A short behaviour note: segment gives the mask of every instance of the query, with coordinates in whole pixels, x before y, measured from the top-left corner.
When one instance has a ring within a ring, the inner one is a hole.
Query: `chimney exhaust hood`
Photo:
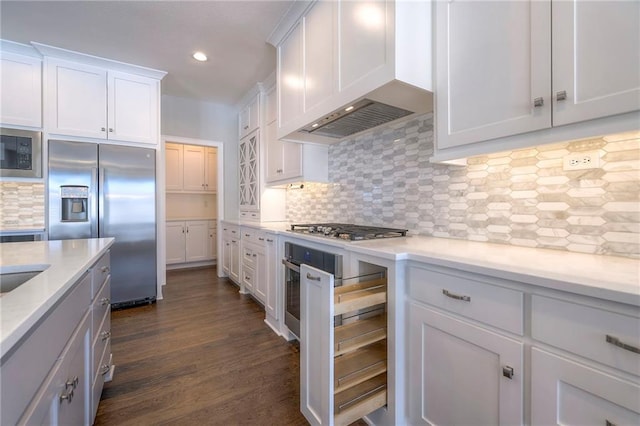
[[[268,41],[277,48],[278,117],[277,137],[282,140],[326,144],[333,144],[378,127],[433,111],[433,93],[431,47],[431,3],[422,1],[380,0],[375,2],[354,0],[313,1],[312,3],[294,1],[290,16],[285,16]]]

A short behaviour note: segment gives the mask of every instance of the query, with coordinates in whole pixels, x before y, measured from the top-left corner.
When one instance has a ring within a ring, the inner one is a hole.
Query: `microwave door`
[[[48,175],[49,235],[50,240],[72,239],[97,237],[98,218],[97,213],[97,182],[98,152],[96,144],[91,143],[50,140],[49,145],[48,167],[49,171]]]

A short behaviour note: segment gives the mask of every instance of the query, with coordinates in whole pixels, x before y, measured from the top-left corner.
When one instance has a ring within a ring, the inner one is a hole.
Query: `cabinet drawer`
[[[240,238],[240,231],[238,226],[233,225],[223,224],[222,227],[223,235],[224,235],[230,238],[236,239]]]
[[[255,251],[250,248],[245,246],[244,248],[243,246],[242,252],[243,266],[246,268],[255,268],[255,265],[257,256],[255,252]]]
[[[247,287],[252,291],[253,291],[254,284],[254,280],[255,272],[253,268],[244,266],[242,270],[242,281],[245,285]]]
[[[467,278],[463,278],[417,267],[409,267],[408,292],[411,298],[440,308],[505,330],[523,336],[523,292],[507,289]]]
[[[248,242],[260,245],[264,245],[265,241],[265,232],[253,228],[245,227],[241,228],[241,237],[244,242]]]
[[[537,340],[560,348],[581,356],[636,375],[640,376],[640,355],[638,351],[640,347],[640,318],[541,296],[533,295],[532,300],[532,337]]]
[[[98,294],[95,298],[92,305],[92,315],[93,319],[92,330],[97,330],[100,326],[102,322],[106,312],[110,311],[110,277],[100,290]]]
[[[110,273],[110,253],[108,250],[101,258],[92,268],[92,285],[91,298],[93,299],[98,291],[102,288],[102,286],[106,280]]]
[[[251,211],[253,212],[247,211],[244,211],[240,212],[240,218],[244,220],[260,221],[260,214],[259,212]]]
[[[110,311],[104,314],[105,315],[99,329],[95,329],[95,334],[92,345],[93,349],[93,354],[91,375],[93,379],[92,384],[96,379],[99,374],[100,376],[100,370],[102,365],[100,362],[107,347],[110,348],[111,334]]]

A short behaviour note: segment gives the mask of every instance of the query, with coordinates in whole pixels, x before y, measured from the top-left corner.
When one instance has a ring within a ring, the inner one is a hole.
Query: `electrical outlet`
[[[578,170],[593,169],[600,168],[600,155],[599,151],[589,151],[587,152],[579,152],[568,155],[563,158],[563,170],[567,171]]]

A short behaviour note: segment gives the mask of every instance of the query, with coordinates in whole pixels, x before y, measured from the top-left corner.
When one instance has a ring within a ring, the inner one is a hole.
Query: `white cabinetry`
[[[0,413],[0,424],[93,424],[104,381],[109,380],[113,372],[110,347],[110,260],[108,252],[80,278],[50,312],[45,314],[45,320],[38,323],[2,363],[2,373],[0,377],[2,392],[2,409]]]
[[[640,38],[635,37],[640,21],[640,4],[636,2],[593,2],[581,0],[554,1],[497,2],[484,1],[476,2],[436,2],[436,140],[437,156],[455,158],[455,148],[485,141],[496,140],[492,143],[473,148],[478,154],[553,141],[554,133],[570,140],[571,133],[559,133],[554,127],[640,110]],[[529,141],[516,138],[498,139],[545,129],[549,130],[542,136],[532,133]],[[611,28],[601,26],[602,21],[617,23]],[[601,134],[595,129],[582,137]]]
[[[260,124],[260,96],[256,95],[247,105],[243,107],[239,114],[239,132],[240,138],[242,138],[258,128]]]
[[[35,127],[42,127],[42,60],[39,58],[21,55],[3,51],[0,60],[0,125],[13,125]]]
[[[159,95],[160,85],[159,80],[139,75],[110,70],[90,65],[51,58],[47,58],[47,115],[49,132],[54,134],[143,143],[156,144],[158,137]]]
[[[357,101],[366,96],[374,100],[384,92],[396,94],[396,99],[413,99],[412,106],[414,112],[430,111],[430,96],[426,91],[431,89],[431,72],[430,49],[431,42],[430,7],[427,2],[411,2],[387,0],[375,1],[314,1],[294,23],[284,22],[271,41],[277,47],[279,115],[277,137],[310,142],[327,142],[313,139],[315,135],[297,130]],[[415,86],[408,92],[407,85]],[[425,89],[422,93],[415,88]]]
[[[260,211],[260,192],[259,139],[259,132],[255,131],[239,141],[239,171],[240,211]]]
[[[167,241],[166,264],[172,264],[189,262],[208,261],[213,259],[211,245],[211,235],[211,230],[215,228],[214,221],[202,220],[190,220],[188,221],[168,221],[166,228]]]
[[[328,181],[328,147],[323,146],[284,141],[277,138],[277,95],[276,88],[272,87],[266,94],[266,118],[265,145],[266,149],[265,162],[265,178],[267,184],[281,185],[286,183],[306,181],[323,182]]]
[[[300,300],[300,360],[301,366],[300,401],[301,411],[312,425],[347,425],[385,405],[387,401],[387,334],[385,307],[387,294],[386,277],[335,287],[333,275],[303,264],[300,270],[301,295]],[[342,325],[334,326],[334,317],[342,314]]]
[[[223,222],[222,224],[223,228],[222,243],[223,272],[234,282],[239,285],[241,284],[240,279],[240,226],[230,224]]]
[[[217,231],[215,221],[209,221],[208,235],[207,258],[211,259],[215,259],[217,256]]]
[[[411,266],[408,275],[408,301],[407,372],[408,417],[411,424],[523,424],[523,388],[525,370],[523,364],[523,344],[518,336],[523,333],[523,293],[487,284],[480,281],[461,277],[457,273]],[[511,336],[495,330],[495,328],[510,332]]]
[[[640,374],[639,350],[640,346],[639,321],[637,309],[635,316],[616,311],[615,307],[605,310],[598,307],[582,305],[571,301],[533,295],[532,300],[532,336],[536,346],[551,345],[550,349],[538,347],[532,348],[532,424],[640,424],[640,384],[637,379]],[[575,355],[568,355],[560,351],[567,351]]]
[[[278,302],[280,296],[277,270],[280,263],[277,257],[277,238],[275,234],[270,233],[266,233],[265,238],[264,267],[261,279],[265,280],[266,294],[265,301],[266,321],[275,329],[280,328],[277,326],[279,319]]]
[[[173,192],[193,192],[200,193],[202,192],[213,193],[217,192],[217,149],[213,147],[209,147],[194,145],[187,145],[172,143],[165,143],[165,150],[166,178],[166,190]]]

